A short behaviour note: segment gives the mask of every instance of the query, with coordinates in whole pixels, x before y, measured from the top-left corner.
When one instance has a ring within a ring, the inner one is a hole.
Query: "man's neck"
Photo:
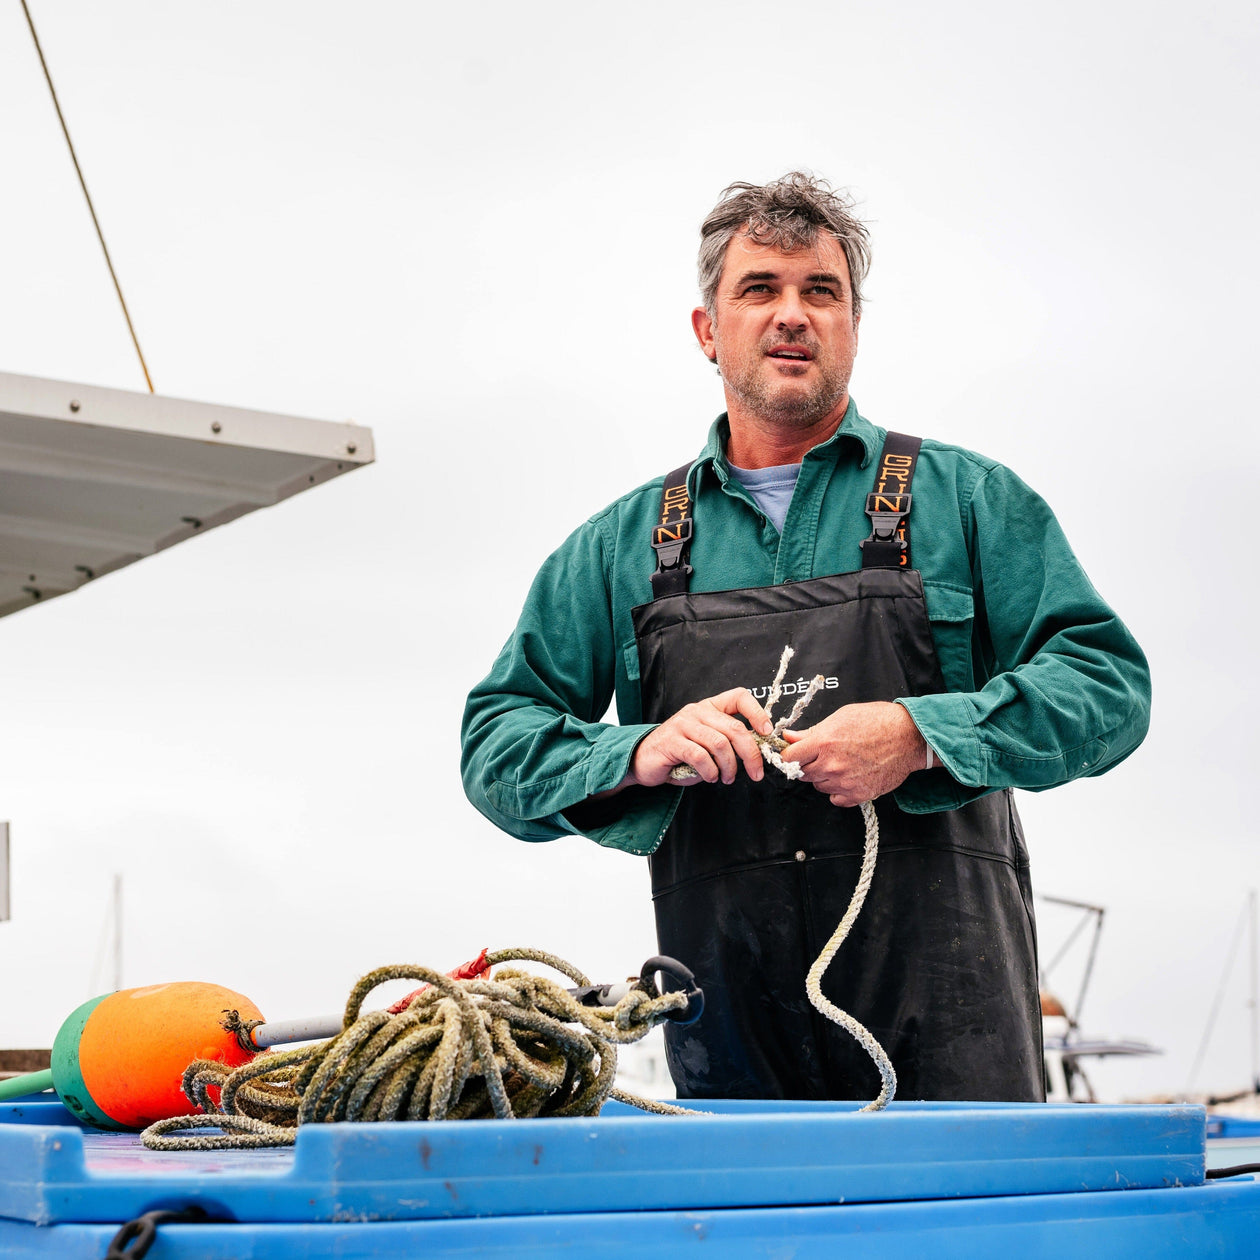
[[[728,399],[728,421],[731,433],[725,454],[729,462],[739,468],[754,469],[800,463],[809,450],[832,437],[840,425],[847,411],[849,400],[847,395],[826,415],[807,427],[792,426],[750,412],[739,406],[738,400]]]

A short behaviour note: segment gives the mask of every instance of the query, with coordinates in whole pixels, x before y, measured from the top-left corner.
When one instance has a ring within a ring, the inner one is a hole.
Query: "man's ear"
[[[702,306],[693,310],[691,318],[693,330],[703,353],[712,362],[716,363],[716,348],[714,334],[714,320]]]

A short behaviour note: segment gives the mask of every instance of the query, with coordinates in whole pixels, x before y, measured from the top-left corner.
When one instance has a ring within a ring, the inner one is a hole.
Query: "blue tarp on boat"
[[[1028,1256],[1081,1253],[1159,1256],[1260,1254],[1260,1183],[1250,1178],[1205,1183],[1205,1113],[1200,1107],[1100,1107],[897,1103],[880,1115],[855,1115],[855,1104],[713,1102],[713,1116],[657,1118],[611,1103],[599,1118],[310,1126],[299,1133],[296,1149],[150,1153],[134,1135],[86,1132],[56,1102],[0,1106],[0,1252],[6,1255],[101,1256],[118,1225],[151,1209],[200,1205],[223,1224],[163,1226],[153,1257],[401,1256],[688,1255],[704,1244],[724,1255],[831,1256],[842,1239],[845,1255],[1003,1255],[1016,1245]]]

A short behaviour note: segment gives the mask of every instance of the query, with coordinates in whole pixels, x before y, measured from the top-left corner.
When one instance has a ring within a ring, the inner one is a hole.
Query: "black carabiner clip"
[[[699,1019],[704,1010],[704,992],[696,983],[694,973],[678,960],[665,956],[655,956],[644,962],[640,975],[641,980],[647,980],[657,971],[674,983],[672,988],[662,988],[661,992],[682,992],[688,999],[687,1007],[668,1013],[665,1018],[682,1026],[690,1025]]]

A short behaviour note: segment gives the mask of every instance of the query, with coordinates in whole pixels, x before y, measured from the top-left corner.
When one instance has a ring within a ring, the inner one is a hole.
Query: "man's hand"
[[[905,707],[895,703],[876,702],[846,705],[805,732],[785,731],[784,735],[791,746],[782,754],[783,761],[796,761],[801,765],[804,779],[820,791],[827,793],[833,806],[853,806],[895,790],[911,772],[924,766],[927,746]]]
[[[645,737],[635,750],[627,777],[621,785],[659,786],[669,780],[670,771],[677,765],[690,765],[697,773],[697,779],[681,781],[685,784],[699,782],[732,784],[741,761],[750,778],[759,782],[765,774],[764,763],[751,730],[733,715],[742,714],[757,732],[767,736],[772,728],[771,720],[747,688],[736,688],[684,707]]]

